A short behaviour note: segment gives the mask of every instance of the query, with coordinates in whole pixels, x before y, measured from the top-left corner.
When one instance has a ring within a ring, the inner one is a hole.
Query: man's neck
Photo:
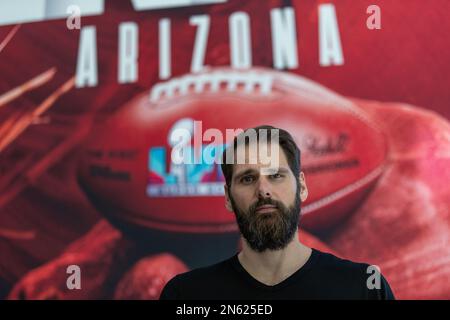
[[[258,252],[251,249],[243,238],[242,241],[242,250],[238,255],[239,262],[248,273],[258,281],[271,286],[278,284],[300,269],[310,257],[312,250],[308,247],[299,242],[297,232],[291,241],[284,249],[278,250],[266,250],[263,252]]]

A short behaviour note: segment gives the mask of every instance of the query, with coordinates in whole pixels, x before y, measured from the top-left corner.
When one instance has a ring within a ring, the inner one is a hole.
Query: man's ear
[[[233,212],[234,212],[232,207],[230,198],[229,197],[228,188],[226,184],[224,185],[225,197],[225,206],[228,211]]]
[[[308,191],[304,174],[303,172],[300,172],[299,178],[300,190],[300,194],[301,202],[303,202],[307,199],[308,195]]]

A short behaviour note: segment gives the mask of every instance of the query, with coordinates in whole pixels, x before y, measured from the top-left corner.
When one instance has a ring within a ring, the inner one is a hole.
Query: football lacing
[[[258,93],[262,95],[267,95],[272,91],[273,77],[269,75],[258,72],[250,71],[241,72],[237,71],[214,71],[216,72],[197,74],[191,74],[169,80],[169,81],[158,83],[153,86],[150,93],[150,102],[157,102],[163,99],[168,99],[179,96],[195,93],[216,92],[221,89],[231,92],[242,90],[245,93]]]

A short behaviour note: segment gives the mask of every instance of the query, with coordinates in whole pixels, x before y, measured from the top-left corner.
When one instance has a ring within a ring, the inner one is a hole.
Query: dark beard
[[[298,227],[301,208],[301,203],[299,191],[299,186],[297,183],[297,188],[296,197],[293,205],[288,208],[281,202],[267,198],[261,198],[249,208],[247,212],[239,210],[230,193],[230,198],[233,209],[236,216],[237,222],[241,233],[251,248],[258,252],[262,252],[266,250],[277,250],[285,248],[292,239]],[[266,213],[256,213],[256,208],[264,204],[276,205],[276,211]]]

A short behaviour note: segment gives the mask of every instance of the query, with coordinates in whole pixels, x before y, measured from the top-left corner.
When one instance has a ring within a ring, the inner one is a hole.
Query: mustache
[[[263,198],[265,199],[260,199],[250,206],[249,211],[253,213],[254,212],[257,210],[255,209],[263,205],[272,205],[276,207],[278,209],[282,209],[283,207],[283,206],[279,201],[273,200],[269,198]]]

